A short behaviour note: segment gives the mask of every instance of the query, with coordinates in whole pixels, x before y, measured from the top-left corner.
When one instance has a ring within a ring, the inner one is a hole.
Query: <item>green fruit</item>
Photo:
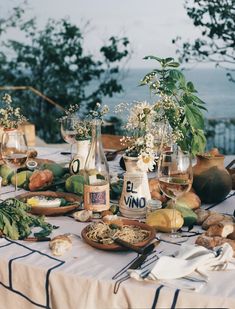
[[[14,174],[11,178],[11,181],[12,185],[16,185],[15,184],[17,178],[17,186],[21,188],[28,189],[29,179],[31,177],[32,173],[31,171],[23,171],[18,173],[17,172],[16,177]]]
[[[1,166],[0,169],[0,176],[5,179],[6,179],[10,182],[12,175],[13,177],[14,171],[14,170],[5,164]]]
[[[73,175],[66,179],[65,187],[68,192],[74,193],[79,195],[83,195],[84,189],[84,185],[85,181],[83,176],[79,175]]]
[[[43,169],[47,169],[51,171],[53,174],[55,178],[59,178],[63,176],[66,172],[66,169],[61,166],[60,164],[54,163],[47,163],[43,164]]]

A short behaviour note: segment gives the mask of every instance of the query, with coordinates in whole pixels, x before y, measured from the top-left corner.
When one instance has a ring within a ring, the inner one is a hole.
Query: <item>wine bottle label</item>
[[[91,210],[97,212],[99,212],[110,209],[109,189],[109,183],[102,185],[84,185],[84,208],[88,210]]]

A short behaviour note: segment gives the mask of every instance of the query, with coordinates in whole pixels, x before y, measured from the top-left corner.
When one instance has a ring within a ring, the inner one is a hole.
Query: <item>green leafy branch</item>
[[[31,215],[26,211],[30,211],[30,207],[26,204],[14,198],[10,198],[0,203],[0,230],[2,234],[10,238],[15,240],[19,239],[23,239],[29,236],[33,227],[39,227],[42,229],[33,235],[36,237],[44,237],[49,235],[55,227],[45,221],[44,217],[36,217]]]
[[[176,137],[176,141],[180,146],[184,150],[190,151],[194,156],[198,153],[203,152],[206,144],[206,138],[204,134],[204,118],[202,110],[206,110],[205,103],[196,95],[197,91],[191,81],[187,81],[182,71],[178,69],[179,63],[174,60],[174,58],[161,58],[154,56],[145,56],[144,60],[155,60],[160,66],[145,75],[140,84],[140,86],[147,85],[152,93],[157,96],[159,100],[156,104],[156,108],[159,112],[160,117],[159,121],[163,119],[167,121],[171,127]]]

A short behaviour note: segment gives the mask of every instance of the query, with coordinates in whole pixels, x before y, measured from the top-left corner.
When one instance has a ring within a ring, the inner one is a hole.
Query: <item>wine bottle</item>
[[[101,212],[110,208],[109,183],[109,170],[107,161],[104,152],[101,139],[101,119],[96,119],[92,121],[92,138],[90,150],[85,164],[85,174],[84,197],[84,208],[93,211],[94,217]]]

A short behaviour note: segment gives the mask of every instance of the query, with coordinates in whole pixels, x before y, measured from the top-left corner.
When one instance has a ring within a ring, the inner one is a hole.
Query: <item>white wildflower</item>
[[[141,170],[147,172],[149,170],[153,170],[155,163],[154,158],[155,157],[150,155],[144,154],[146,155],[142,154],[143,155],[139,156],[139,161],[138,159],[137,165]]]

